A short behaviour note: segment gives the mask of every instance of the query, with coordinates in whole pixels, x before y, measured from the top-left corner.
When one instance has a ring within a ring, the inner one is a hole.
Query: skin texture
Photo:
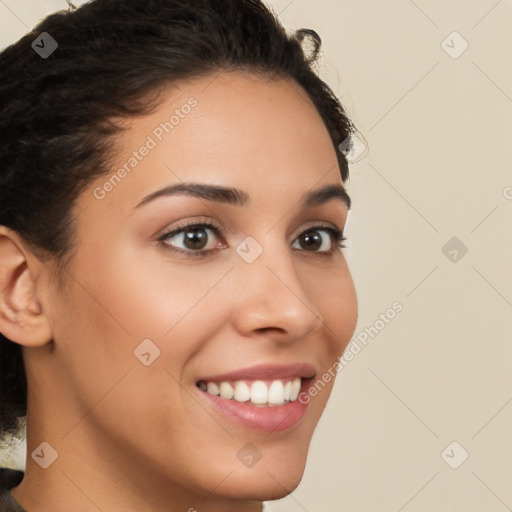
[[[258,512],[262,500],[279,499],[294,490],[302,478],[311,437],[331,392],[333,379],[311,401],[302,422],[288,430],[268,434],[250,430],[215,412],[201,396],[194,383],[202,376],[222,373],[259,364],[309,362],[320,376],[333,365],[352,337],[357,319],[357,301],[353,282],[341,248],[327,256],[297,246],[298,235],[319,223],[344,231],[348,207],[338,198],[302,211],[299,206],[303,194],[328,184],[342,185],[335,150],[319,115],[306,94],[294,81],[283,79],[271,81],[236,71],[184,82],[169,90],[165,101],[149,116],[131,120],[112,158],[112,172],[122,166],[161,122],[192,97],[198,102],[137,166],[99,200],[93,194],[110,176],[102,177],[81,194],[75,210],[76,246],[61,288],[54,283],[52,263],[38,260],[12,231],[0,228],[1,287],[8,285],[1,301],[0,329],[12,340],[23,345],[29,382],[28,453],[25,479],[11,493],[27,510],[48,511],[162,511]],[[197,182],[240,188],[251,198],[244,207],[187,196],[161,197],[136,209],[143,198],[160,188],[182,182]],[[201,258],[174,252],[168,243],[184,248],[180,238],[158,242],[159,236],[186,221],[212,220],[221,228],[219,237],[209,231],[211,253]],[[160,356],[149,366],[144,366],[132,352],[147,337],[160,349]],[[58,459],[44,470],[29,455],[45,440],[58,452]],[[246,263],[235,250],[248,235],[254,238],[264,251],[253,263]],[[240,462],[236,453],[249,441],[261,451],[262,459],[250,469]],[[322,232],[326,248],[331,244],[328,232]]]

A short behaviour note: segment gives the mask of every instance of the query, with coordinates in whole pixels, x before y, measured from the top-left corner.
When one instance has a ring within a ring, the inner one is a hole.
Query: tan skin
[[[38,259],[13,231],[0,227],[0,283],[5,290],[0,301],[0,332],[23,346],[29,384],[28,453],[25,478],[11,493],[27,509],[35,512],[154,511],[260,512],[261,501],[281,498],[296,488],[302,477],[311,438],[331,392],[333,380],[311,400],[302,422],[285,431],[262,434],[231,421],[199,400],[196,381],[200,376],[218,374],[259,364],[309,362],[320,376],[331,367],[347,345],[355,329],[358,309],[355,290],[342,248],[323,255],[298,243],[301,234],[319,224],[343,231],[349,210],[339,197],[310,208],[300,208],[302,196],[327,184],[342,185],[335,150],[319,115],[304,91],[291,79],[265,80],[251,75],[227,72],[181,83],[151,115],[131,120],[129,129],[121,135],[112,168],[114,173],[145,141],[154,128],[193,96],[199,103],[103,200],[92,195],[111,175],[100,178],[82,193],[76,206],[76,245],[61,287],[55,284],[53,263]],[[250,199],[243,207],[185,195],[163,196],[136,209],[141,200],[158,189],[182,182],[197,182],[241,189]],[[179,236],[158,242],[158,237],[185,221],[214,221],[221,234],[206,230],[212,252],[200,258],[177,252],[172,247],[187,250]],[[47,469],[42,469],[29,454],[45,440],[58,452],[58,459]],[[146,368],[132,352],[147,337],[162,351],[159,358]],[[263,247],[263,253],[250,265],[236,253],[236,246],[249,235]],[[263,456],[251,469],[242,464],[236,454],[248,441],[257,446]],[[330,234],[321,230],[322,248],[332,247]]]

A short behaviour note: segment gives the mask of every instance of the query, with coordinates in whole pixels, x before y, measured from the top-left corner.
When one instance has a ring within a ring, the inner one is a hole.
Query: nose
[[[264,334],[271,337],[280,344],[286,344],[305,337],[309,334],[318,330],[325,324],[320,312],[310,298],[297,272],[291,254],[285,250],[278,253],[265,250],[255,261],[249,264],[244,261],[239,261],[233,277],[237,280],[236,291],[236,304],[233,315],[233,322],[236,329],[241,335],[250,337]]]

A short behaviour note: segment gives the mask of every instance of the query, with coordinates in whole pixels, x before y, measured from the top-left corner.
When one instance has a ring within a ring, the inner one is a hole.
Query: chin
[[[305,466],[305,460],[301,461],[292,461],[282,458],[280,460],[268,462],[258,468],[258,464],[252,468],[239,471],[226,480],[223,486],[223,494],[236,498],[251,500],[274,500],[282,498],[294,491],[300,483],[303,477]]]
[[[303,472],[291,475],[283,473],[284,474],[270,476],[267,472],[264,476],[248,476],[231,479],[229,487],[226,481],[226,486],[223,490],[223,494],[230,497],[247,500],[267,501],[280,499],[285,497],[295,490],[302,480]]]

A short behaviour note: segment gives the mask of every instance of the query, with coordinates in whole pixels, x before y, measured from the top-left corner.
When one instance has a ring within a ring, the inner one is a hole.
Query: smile
[[[212,395],[219,396],[223,399],[249,403],[258,406],[276,406],[283,405],[297,399],[301,386],[302,380],[299,376],[292,379],[288,378],[269,381],[260,380],[248,381],[244,380],[234,381],[224,381],[219,383],[202,381],[198,382],[198,387],[202,390]]]
[[[220,375],[204,377],[196,381],[196,387],[201,396],[215,411],[231,422],[235,422],[249,429],[269,432],[286,430],[300,423],[306,412],[308,405],[300,402],[297,398],[301,392],[306,392],[313,383],[315,369],[309,364],[293,364],[291,365],[261,365]]]

